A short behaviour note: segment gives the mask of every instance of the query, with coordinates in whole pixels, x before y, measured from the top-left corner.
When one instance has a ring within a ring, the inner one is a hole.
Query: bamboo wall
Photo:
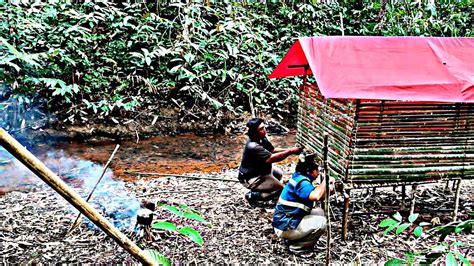
[[[474,175],[474,104],[368,100],[345,100],[325,99],[314,85],[308,85],[301,90],[300,98],[297,141],[311,151],[316,152],[319,160],[321,160],[323,131],[329,132],[329,174],[335,177],[355,181],[372,181],[425,180],[457,177],[472,179]]]
[[[339,179],[344,179],[350,160],[350,151],[353,128],[354,128],[354,117],[356,113],[356,102],[352,100],[333,100],[327,101],[320,93],[318,88],[312,84],[308,84],[300,89],[300,94],[298,112],[298,124],[297,143],[306,146],[306,153],[316,153],[317,162],[322,162],[323,134],[328,131],[329,136],[328,141],[329,145],[328,154],[329,161],[328,162],[329,174]]]

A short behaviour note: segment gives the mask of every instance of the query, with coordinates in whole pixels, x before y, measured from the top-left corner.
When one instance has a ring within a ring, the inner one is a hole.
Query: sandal
[[[290,250],[290,253],[293,254],[298,257],[303,258],[312,258],[314,256],[314,252],[312,251],[302,251],[294,252]]]

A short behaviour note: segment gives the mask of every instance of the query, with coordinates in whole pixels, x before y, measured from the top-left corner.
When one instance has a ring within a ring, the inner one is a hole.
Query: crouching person
[[[320,207],[314,208],[315,202],[325,198],[325,180],[315,188],[312,182],[318,177],[319,173],[318,166],[314,161],[314,156],[310,155],[305,157],[300,157],[294,173],[289,181],[284,188],[276,205],[272,222],[276,235],[283,239],[290,252],[305,257],[309,257],[313,256],[314,247],[321,235],[326,232],[327,222],[324,212]]]
[[[292,155],[296,155],[302,153],[303,147],[281,148],[275,148],[267,138],[264,120],[259,118],[251,118],[247,124],[248,130],[247,134],[249,138],[245,146],[239,170],[238,180],[251,191],[245,194],[245,198],[251,206],[278,198],[283,188],[283,184],[280,181],[284,172],[279,168],[273,165],[273,163],[281,161]]]

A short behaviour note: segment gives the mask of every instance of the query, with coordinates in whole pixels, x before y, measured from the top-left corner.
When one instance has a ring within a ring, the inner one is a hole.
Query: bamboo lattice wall
[[[349,165],[349,161],[351,143],[356,111],[356,103],[352,100],[331,100],[327,101],[320,93],[318,88],[312,84],[308,84],[300,90],[298,117],[298,125],[297,142],[306,147],[307,152],[316,153],[316,158],[322,162],[323,135],[326,130],[329,135],[328,142],[329,147],[328,152],[328,166],[330,175],[340,179],[345,179],[346,173]]]
[[[357,100],[325,99],[314,85],[307,85],[301,91],[300,98],[297,141],[311,152],[316,152],[318,159],[321,160],[322,143],[323,132],[329,132],[329,174],[337,178],[354,181],[375,180],[382,181],[411,180],[415,181],[457,177],[472,179],[474,175],[474,104],[454,103],[366,100]]]

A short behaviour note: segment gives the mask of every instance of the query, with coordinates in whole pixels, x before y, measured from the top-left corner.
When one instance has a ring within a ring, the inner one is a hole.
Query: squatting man
[[[247,125],[248,129],[247,134],[249,138],[244,149],[241,163],[239,169],[238,179],[244,186],[251,190],[245,196],[246,200],[253,206],[259,202],[267,201],[278,198],[283,189],[283,185],[281,181],[283,174],[283,170],[271,164],[281,161],[292,155],[296,155],[302,153],[303,147],[295,147],[284,149],[274,147],[266,137],[266,127],[263,119],[259,118],[253,118],[248,121]]]
[[[283,239],[290,252],[305,257],[311,257],[316,243],[322,234],[326,232],[327,222],[324,212],[316,203],[325,197],[326,191],[326,184],[324,179],[318,186],[312,185],[319,175],[319,166],[314,161],[314,155],[300,156],[293,175],[284,188],[275,207],[272,223],[277,236]],[[330,177],[330,191],[334,191],[334,179]]]

